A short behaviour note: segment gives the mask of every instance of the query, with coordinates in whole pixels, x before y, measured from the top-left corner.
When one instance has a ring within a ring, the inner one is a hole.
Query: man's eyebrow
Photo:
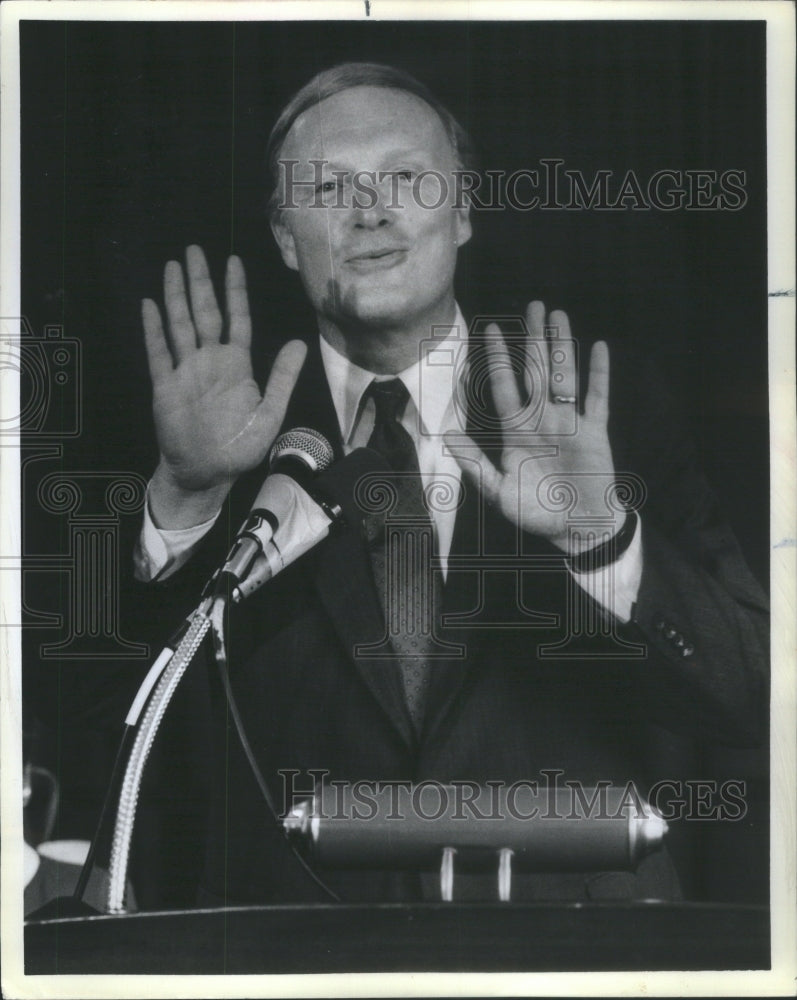
[[[420,147],[408,149],[403,147],[397,147],[380,154],[380,162],[382,163],[405,159],[416,159],[425,157],[429,152],[427,147]],[[333,160],[328,160],[320,157],[323,163],[323,167],[331,171],[349,172],[353,169],[351,166],[343,165]]]
[[[413,147],[409,148],[403,147],[397,147],[387,151],[383,155],[383,159],[389,160],[397,158],[402,158],[423,157],[429,155],[429,151],[428,147]]]

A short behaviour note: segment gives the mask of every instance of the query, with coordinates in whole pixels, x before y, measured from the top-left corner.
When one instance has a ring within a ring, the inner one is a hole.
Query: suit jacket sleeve
[[[635,381],[630,397],[621,395],[610,432],[626,442],[615,451],[617,468],[640,472],[648,492],[642,516],[643,573],[630,624],[624,627],[631,638],[645,643],[648,652],[642,671],[645,702],[654,717],[670,729],[741,746],[758,744],[765,731],[768,700],[768,608],[764,592],[748,568],[718,500],[703,474],[696,450],[660,375],[649,366],[646,377]]]

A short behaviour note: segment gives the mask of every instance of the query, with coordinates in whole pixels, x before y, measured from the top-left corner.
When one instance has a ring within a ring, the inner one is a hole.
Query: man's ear
[[[298,263],[294,239],[282,216],[278,214],[270,221],[271,229],[285,263],[288,267],[294,270],[298,270]]]
[[[457,246],[461,247],[471,239],[472,229],[470,218],[470,200],[466,196],[463,200],[463,204],[454,207],[455,217],[455,241]]]

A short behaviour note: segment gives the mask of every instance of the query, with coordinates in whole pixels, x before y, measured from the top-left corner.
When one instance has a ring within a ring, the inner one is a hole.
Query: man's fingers
[[[196,348],[196,337],[186,297],[182,268],[178,261],[170,261],[165,265],[164,278],[164,300],[172,346],[175,358],[178,363]]]
[[[449,433],[444,435],[444,442],[458,463],[463,473],[483,494],[491,504],[498,500],[502,475],[479,447],[473,442],[471,438]]]
[[[545,336],[545,307],[543,302],[539,300],[533,300],[528,304],[526,312],[526,321],[528,330],[531,337],[536,340],[544,340]]]
[[[545,307],[543,302],[535,300],[528,304],[526,312],[526,322],[529,335],[526,342],[524,384],[531,404],[535,404],[540,397],[547,399],[549,380],[548,350],[545,340]]]
[[[245,274],[242,262],[238,256],[231,256],[228,260],[225,285],[229,327],[229,341],[247,349],[251,346],[251,323]]]
[[[605,423],[608,419],[609,409],[609,385],[610,369],[608,345],[603,341],[598,341],[593,345],[590,356],[589,379],[587,392],[584,403],[584,415]]]
[[[173,370],[173,363],[164,332],[160,312],[155,302],[150,299],[143,299],[141,307],[142,322],[144,329],[146,350],[151,380],[154,386],[170,374]]]
[[[219,342],[222,330],[222,317],[218,307],[205,256],[200,246],[192,245],[186,248],[186,258],[191,306],[199,344]]]
[[[516,373],[513,369],[512,359],[498,325],[491,322],[485,330],[488,356],[488,369],[493,396],[498,416],[503,420],[509,420],[519,414],[523,407],[518,386]]]
[[[262,402],[258,408],[258,416],[271,422],[275,420],[277,428],[282,423],[290,397],[295,385],[307,352],[306,344],[299,340],[291,340],[281,348],[272,366],[266,386]]]
[[[549,333],[548,348],[550,371],[549,389],[552,399],[559,397],[566,399],[578,398],[578,382],[575,345],[572,338],[567,314],[560,310],[551,311],[549,322]]]

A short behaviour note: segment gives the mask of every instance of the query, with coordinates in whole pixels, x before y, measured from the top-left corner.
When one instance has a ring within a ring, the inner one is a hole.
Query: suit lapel
[[[462,653],[448,659],[432,662],[422,736],[426,741],[437,731],[476,669],[477,659],[474,646],[474,636],[461,621],[451,624],[450,619],[476,607],[479,600],[479,582],[477,572],[456,569],[458,558],[478,553],[480,504],[477,490],[463,481],[460,488],[464,493],[462,506],[458,510],[449,558],[449,569],[446,582],[442,592],[442,608],[436,617],[437,623],[436,634],[444,641],[458,647]]]
[[[514,528],[502,517],[485,504],[476,486],[463,477],[460,487],[464,494],[456,518],[448,564],[449,570],[443,596],[439,636],[447,642],[458,645],[464,652],[461,656],[433,665],[423,732],[424,741],[438,734],[441,728],[449,719],[458,701],[467,691],[487,661],[488,639],[495,640],[491,629],[468,628],[467,617],[470,611],[489,618],[493,601],[479,567],[480,557],[487,552],[509,552],[514,545]],[[472,369],[477,368],[478,353],[484,347],[472,330],[468,349]],[[500,447],[485,447],[486,454],[497,465],[500,460]],[[467,430],[472,436],[478,430],[470,413]],[[474,398],[473,394],[467,392],[464,398]]]
[[[349,526],[335,533],[313,552],[310,570],[315,587],[351,662],[394,727],[406,743],[412,747],[416,738],[404,695],[401,679],[394,660],[387,658],[370,658],[357,652],[359,647],[378,645],[385,637],[384,614],[380,606],[367,549],[359,529]]]
[[[369,658],[356,653],[359,646],[377,644],[385,635],[384,617],[374,583],[369,554],[359,527],[349,526],[336,531],[321,545],[312,550],[307,559],[308,572],[321,601],[346,651],[347,656],[396,730],[408,745],[413,745],[416,738],[407,707],[398,670],[390,659]],[[317,340],[309,346],[307,358],[287,412],[284,429],[300,426],[308,426],[324,434],[332,446],[336,461],[343,457],[343,443]]]

